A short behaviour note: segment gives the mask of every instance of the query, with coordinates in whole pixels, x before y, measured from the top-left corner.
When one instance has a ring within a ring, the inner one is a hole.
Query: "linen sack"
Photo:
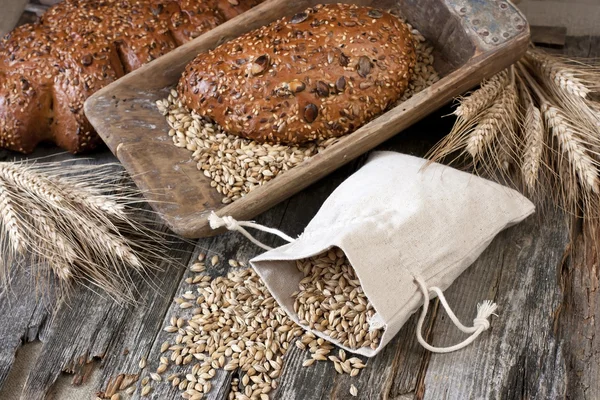
[[[374,152],[364,166],[340,185],[330,196],[299,237],[290,243],[266,252],[249,261],[279,304],[297,324],[300,320],[294,311],[292,293],[298,290],[298,283],[305,276],[297,269],[295,261],[317,255],[333,247],[343,250],[361,283],[363,290],[376,312],[369,322],[371,328],[384,328],[378,349],[365,348],[351,349],[319,331],[303,328],[349,351],[370,357],[378,353],[398,332],[410,316],[423,304],[424,308],[421,323],[425,316],[429,290],[435,290],[444,306],[448,306],[441,293],[474,261],[501,230],[519,222],[534,212],[534,205],[516,191],[467,173],[436,163],[426,166],[427,160],[394,152]],[[451,319],[469,332],[486,330],[489,324],[485,318],[496,309],[488,304],[486,316],[478,315],[480,327],[465,328],[447,307]],[[427,348],[420,334],[421,325],[419,323],[418,340]],[[228,224],[214,220],[214,228]],[[251,236],[242,228],[246,237]],[[251,223],[245,226],[258,227]]]

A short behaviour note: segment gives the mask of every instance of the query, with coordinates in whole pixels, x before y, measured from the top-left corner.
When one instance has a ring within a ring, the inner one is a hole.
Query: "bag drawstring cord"
[[[489,317],[494,314],[497,308],[496,304],[489,300],[487,300],[477,305],[477,314],[472,327],[467,327],[462,324],[451,309],[445,298],[441,289],[437,287],[433,287],[427,288],[424,281],[420,278],[414,277],[423,295],[424,301],[421,314],[417,326],[417,338],[420,344],[429,351],[437,353],[449,353],[464,348],[470,344],[484,331],[490,328]],[[431,291],[435,292],[448,315],[456,327],[465,333],[472,333],[469,337],[462,342],[450,347],[437,347],[429,345],[422,336],[422,327],[428,311],[428,305],[430,300],[429,293]]]
[[[489,318],[497,308],[496,304],[489,300],[485,301],[477,305],[477,315],[473,322],[473,327],[467,327],[462,324],[451,309],[445,298],[441,289],[437,287],[432,287],[428,288],[423,280],[418,277],[414,277],[423,295],[424,301],[421,314],[417,324],[417,338],[420,344],[426,349],[432,352],[439,353],[449,353],[464,348],[470,344],[484,331],[490,328]],[[429,345],[422,336],[422,329],[424,321],[428,311],[428,307],[430,299],[429,292],[435,292],[451,320],[457,328],[466,333],[472,333],[469,337],[462,342],[450,347],[437,347]],[[252,236],[245,228],[251,228],[276,235],[288,242],[294,242],[295,239],[276,229],[267,227],[250,221],[238,221],[230,216],[219,217],[212,211],[208,219],[211,229],[217,229],[224,227],[231,231],[237,231],[243,235],[254,244],[268,251],[273,249]]]
[[[266,250],[272,250],[272,248],[264,244],[252,236],[244,227],[251,228],[276,235],[290,243],[295,241],[295,239],[276,229],[267,227],[250,221],[238,221],[230,216],[219,217],[213,210],[208,218],[211,229],[217,229],[224,227],[231,231],[237,231],[243,235],[254,244]]]

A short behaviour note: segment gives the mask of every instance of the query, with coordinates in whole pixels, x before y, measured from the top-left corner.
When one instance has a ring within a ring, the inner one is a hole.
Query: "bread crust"
[[[414,40],[407,26],[393,15],[373,8],[344,4],[320,5],[251,32],[198,56],[187,67],[178,85],[179,95],[187,106],[202,115],[210,118],[232,134],[262,142],[276,142],[294,144],[344,135],[353,131],[387,110],[398,101],[407,87],[416,62]]]
[[[260,0],[66,0],[48,9],[39,22],[18,27],[0,41],[0,147],[22,152],[29,153],[42,141],[51,141],[74,154],[94,149],[101,141],[83,114],[83,103],[91,94],[127,73],[183,44],[257,4]]]

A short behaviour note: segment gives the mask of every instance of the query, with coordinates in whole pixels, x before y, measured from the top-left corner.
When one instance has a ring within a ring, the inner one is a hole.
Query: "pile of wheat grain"
[[[448,160],[460,163],[471,160],[468,166],[489,177],[498,178],[517,187],[540,200],[552,198],[564,209],[575,214],[583,210],[586,216],[592,216],[598,208],[599,198],[600,103],[598,99],[600,76],[598,68],[580,61],[553,56],[532,47],[519,62],[482,83],[480,88],[459,100],[459,105],[454,112],[458,119],[450,134],[433,149],[430,156],[434,161]]]
[[[318,153],[338,142],[341,138],[334,138],[298,146],[262,143],[228,134],[219,127],[182,105],[175,90],[171,90],[168,98],[157,101],[157,108],[165,116],[170,127],[168,134],[176,146],[188,149],[192,154],[192,158],[197,164],[198,169],[211,180],[211,184],[223,197],[222,201],[226,204],[241,198],[255,188],[268,182],[280,174],[298,165]],[[399,102],[404,101],[440,79],[433,66],[433,49],[416,29],[411,28],[416,44],[417,63],[408,88]]]
[[[378,348],[381,329],[369,330],[369,320],[375,314],[375,310],[364,293],[354,270],[341,249],[335,248],[315,257],[296,261],[297,267],[305,276],[300,282],[298,291],[293,294],[294,300],[294,310],[298,315],[301,325],[317,330],[343,345],[353,349],[364,347]]]
[[[264,284],[252,269],[246,268],[243,262],[229,260],[230,272],[225,276],[213,278],[207,274],[205,257],[202,253],[190,269],[195,274],[185,279],[189,289],[173,300],[182,313],[178,316],[173,316],[164,330],[167,338],[160,347],[161,359],[148,362],[145,358],[140,361],[140,368],[147,370],[152,367],[154,372],[147,372],[140,382],[139,391],[142,396],[150,395],[155,385],[168,383],[179,390],[183,398],[197,400],[213,390],[211,382],[219,369],[230,371],[237,370],[239,377],[232,381],[229,399],[269,399],[269,393],[277,387],[277,381],[283,370],[284,356],[293,342],[300,349],[309,351],[310,357],[302,364],[307,367],[318,361],[333,361],[337,373],[355,376],[366,366],[361,358],[347,356],[345,351],[340,349],[335,356],[331,354],[335,346],[296,325],[279,306]],[[316,271],[322,271],[323,256],[336,265],[332,258],[344,260],[340,264],[348,265],[344,256],[331,251],[301,264],[304,270],[310,269],[307,265],[313,265]],[[344,291],[343,300],[360,296],[355,289],[354,294]],[[121,387],[131,395],[137,388],[128,381],[129,387]],[[209,259],[211,266],[217,266],[220,261],[217,255]],[[352,272],[343,268],[351,286],[355,284],[351,278]],[[330,326],[345,326],[345,320],[339,319]],[[349,390],[353,397],[357,395],[357,388],[353,385]],[[345,305],[333,306],[341,310]],[[331,299],[336,298],[332,292]]]

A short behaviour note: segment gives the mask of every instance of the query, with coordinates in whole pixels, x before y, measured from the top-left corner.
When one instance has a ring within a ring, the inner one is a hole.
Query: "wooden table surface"
[[[300,367],[307,354],[293,346],[284,358],[285,364],[279,387],[272,395],[272,399],[347,399],[350,384],[357,386],[360,399],[547,399],[551,398],[600,399],[600,336],[595,321],[596,313],[600,313],[600,296],[596,258],[593,251],[598,236],[580,224],[574,224],[572,243],[567,229],[568,217],[558,210],[546,209],[520,224],[501,233],[481,256],[446,292],[447,299],[462,322],[472,321],[478,300],[493,298],[500,308],[491,328],[466,349],[450,354],[432,354],[423,350],[415,338],[416,317],[412,318],[382,352],[367,362],[367,366],[356,378],[336,374],[332,363],[321,362],[310,368]],[[20,347],[26,342],[41,341],[40,350],[26,377],[21,398],[31,400],[52,397],[53,387],[63,371],[71,374],[74,384],[86,383],[96,370],[101,380],[95,390],[110,394],[112,385],[124,376],[140,374],[138,363],[142,356],[149,357],[149,371],[157,366],[159,349],[166,337],[162,329],[178,311],[171,299],[189,289],[184,279],[193,273],[183,268],[168,268],[157,275],[160,291],[144,282],[137,282],[141,304],[136,307],[123,307],[82,287],[75,288],[68,301],[37,293],[33,283],[34,267],[22,269],[13,268],[10,289],[0,292],[0,387],[5,383]],[[333,190],[365,161],[362,157],[258,217],[257,222],[281,229],[291,235],[298,235]],[[235,259],[246,261],[262,251],[239,235],[230,233],[218,237],[174,244],[171,254],[188,266],[199,253],[218,254],[221,260]],[[422,155],[452,125],[446,107],[384,144],[379,149]],[[434,345],[448,346],[465,338],[452,324],[434,299],[425,330],[426,339]],[[600,39],[591,37],[567,38],[566,53],[581,56],[599,56]],[[230,382],[237,372],[218,372],[208,399],[226,399]],[[150,399],[180,399],[177,391],[164,383],[155,385]],[[54,154],[52,160],[73,157],[48,148],[39,150],[30,157]],[[94,162],[102,163],[116,160],[107,150],[93,155]],[[226,261],[209,270],[212,275],[224,274],[227,270]],[[271,245],[279,245],[271,236],[258,234],[259,240]],[[7,161],[17,155],[3,152],[0,156]]]

